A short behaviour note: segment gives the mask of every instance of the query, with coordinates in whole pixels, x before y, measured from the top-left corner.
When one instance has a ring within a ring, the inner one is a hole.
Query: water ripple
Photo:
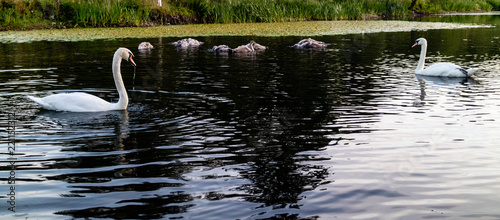
[[[102,48],[102,41],[85,43],[49,42],[3,46],[0,50],[15,46],[33,53],[32,48],[47,56],[40,64],[19,54],[15,64],[5,64],[0,79],[0,124],[15,123],[16,152],[12,155],[5,151],[12,142],[9,126],[0,126],[1,167],[0,178],[7,183],[12,172],[16,174],[16,215],[44,219],[85,218],[140,218],[153,219],[174,218],[197,219],[382,219],[467,218],[490,219],[499,215],[497,211],[500,151],[496,146],[500,140],[499,107],[498,48],[488,47],[498,42],[491,30],[475,29],[401,33],[334,36],[318,36],[318,40],[331,43],[326,50],[298,51],[288,47],[302,38],[207,37],[200,39],[207,45],[229,44],[238,45],[253,39],[271,47],[265,52],[249,56],[219,56],[201,49],[180,52],[168,44],[173,38],[150,39],[157,49],[137,56],[137,73],[135,79],[125,68],[123,76],[130,98],[129,110],[98,113],[77,113],[44,111],[27,99],[26,95],[43,95],[62,92],[85,91],[111,101],[118,100],[107,61],[114,47],[136,45],[136,40],[128,39],[104,42],[110,47]],[[479,74],[469,79],[452,79],[415,76],[414,71],[419,52],[408,48],[414,40],[414,35],[425,36],[432,42],[442,42],[429,49],[429,62],[448,61],[464,66],[481,67]],[[59,51],[69,45],[80,53]],[[1,189],[5,196],[11,191],[5,183]],[[48,68],[33,68],[47,64],[55,66]],[[452,45],[468,45],[464,50]],[[76,60],[80,66],[70,65]]]

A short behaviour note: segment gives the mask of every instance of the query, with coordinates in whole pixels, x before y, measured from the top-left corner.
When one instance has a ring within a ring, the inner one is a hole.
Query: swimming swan
[[[149,50],[154,48],[152,44],[149,42],[142,42],[140,45],[139,43],[138,50]]]
[[[253,52],[255,51],[254,46],[256,44],[255,41],[251,40],[249,44],[238,46],[237,48],[233,49],[232,48],[232,52],[237,53],[248,53]]]
[[[478,69],[473,68],[468,70],[466,70],[452,63],[437,63],[430,66],[424,69],[426,53],[427,51],[427,42],[425,38],[418,38],[412,46],[412,48],[418,45],[422,46],[419,60],[418,65],[415,71],[415,74],[420,75],[429,76],[452,77],[468,77],[474,74]]]
[[[120,70],[121,60],[128,60],[134,67],[136,65],[132,58],[134,56],[130,50],[126,48],[119,48],[115,53],[113,59],[112,70],[114,79],[119,95],[119,101],[116,103],[110,103],[96,96],[81,92],[59,94],[55,94],[40,98],[29,96],[28,97],[39,105],[46,109],[59,111],[78,112],[93,112],[117,110],[123,110],[127,108],[128,102],[128,96],[123,83]]]
[[[249,46],[253,47],[254,51],[266,50],[267,48],[267,47],[255,42],[256,41],[251,40],[253,41],[249,41],[251,42],[245,46],[249,47],[251,47]]]
[[[225,45],[220,45],[216,46],[212,46],[214,47],[210,50],[216,53],[228,53],[232,52],[232,50],[229,46]]]
[[[300,41],[292,47],[299,49],[316,49],[323,48],[327,47],[327,44],[321,41],[319,41],[309,38],[308,38]]]
[[[187,39],[182,39],[172,43],[175,46],[179,48],[186,49],[190,47],[197,47],[203,44],[204,43],[197,40],[190,38],[185,38]]]

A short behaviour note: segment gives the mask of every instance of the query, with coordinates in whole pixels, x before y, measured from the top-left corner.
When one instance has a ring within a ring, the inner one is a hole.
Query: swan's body
[[[255,41],[251,40],[249,44],[243,45],[240,46],[232,50],[232,52],[237,53],[248,53],[253,52],[255,51],[254,46],[256,44]]]
[[[425,38],[418,38],[412,48],[418,45],[422,46],[420,57],[417,67],[414,74],[428,76],[451,77],[468,77],[474,74],[478,69],[473,68],[473,69],[466,70],[452,63],[437,63],[430,66],[424,69],[425,64],[425,60],[427,49],[427,42]]]
[[[116,103],[110,103],[96,96],[81,92],[58,94],[51,95],[41,98],[29,96],[28,97],[39,105],[46,109],[59,111],[80,112],[93,112],[117,110],[123,110],[127,108],[128,102],[128,96],[122,80],[120,68],[121,60],[128,60],[134,67],[136,65],[132,58],[133,56],[132,52],[126,48],[119,48],[114,55],[112,69],[115,82],[119,95],[119,101]]]
[[[203,44],[204,43],[197,40],[190,38],[186,38],[188,39],[182,39],[172,43],[175,46],[179,48],[185,49],[191,47],[195,47],[199,46]]]
[[[227,53],[232,52],[232,50],[229,46],[225,45],[219,45],[217,46],[213,46],[212,51],[218,53]]]
[[[257,43],[256,42],[252,40],[249,44],[245,45],[248,47],[252,46],[254,50],[254,51],[265,50],[267,49],[267,47]],[[253,44],[253,45],[250,44],[254,43]]]
[[[313,39],[309,38],[308,38],[300,41],[292,47],[299,49],[315,49],[324,48],[328,45],[327,44],[321,41],[317,41]]]
[[[149,50],[154,48],[152,44],[148,42],[143,42],[138,46],[138,50]]]
[[[212,49],[213,52],[220,53],[250,53],[254,52],[258,50],[264,50],[268,48],[266,47],[261,45],[252,40],[248,44],[239,46],[236,48],[232,49],[228,46],[226,45],[222,45],[214,46]]]

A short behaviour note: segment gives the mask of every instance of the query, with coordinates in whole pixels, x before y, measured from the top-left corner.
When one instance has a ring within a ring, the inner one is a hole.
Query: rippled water
[[[197,38],[206,44],[197,50],[179,51],[168,44],[177,38],[143,39],[152,42],[156,49],[148,53],[141,53],[135,48],[141,41],[134,39],[82,42],[40,42],[0,45],[0,104],[1,114],[0,217],[5,218],[61,219],[73,218],[162,219],[420,219],[428,218],[469,219],[499,219],[500,213],[496,203],[500,200],[500,124],[500,76],[500,50],[499,27],[473,29],[315,37],[330,44],[325,51],[300,51],[288,47],[302,38],[292,37],[215,37]],[[129,110],[97,113],[73,113],[42,110],[24,96],[29,95],[41,96],[57,92],[84,91],[114,102],[118,100],[111,73],[111,61],[114,50],[121,46],[130,47],[136,56],[135,80],[133,67],[123,64],[122,71],[130,98]],[[413,74],[420,50],[410,46],[418,36],[429,40],[428,62],[449,61],[465,67],[478,67],[482,70],[473,79],[420,78]],[[212,45],[227,44],[232,47],[247,43],[251,38],[271,48],[267,51],[249,56],[217,55],[207,51]],[[500,25],[499,15],[451,16],[427,19],[432,20]]]

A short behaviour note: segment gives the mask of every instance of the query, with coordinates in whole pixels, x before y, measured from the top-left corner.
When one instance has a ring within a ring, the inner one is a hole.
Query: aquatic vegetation
[[[411,9],[412,0],[354,0],[350,1],[338,0],[222,0],[215,1],[207,0],[163,0],[162,7],[156,6],[155,1],[147,0],[62,0],[58,1],[48,0],[0,0],[0,30],[44,28],[97,27],[150,26],[170,24],[209,23],[233,23],[266,22],[300,21],[309,20],[363,20],[367,18],[374,18],[401,17],[410,15],[414,11],[425,13],[436,13],[448,11],[500,10],[500,0],[417,0]]]
[[[0,33],[0,42],[20,42],[43,41],[77,41],[103,39],[126,38],[180,37],[215,36],[308,36],[329,35],[352,34],[382,32],[393,32],[419,30],[440,29],[469,28],[488,27],[490,26],[456,23],[427,22],[393,21],[374,20],[370,21],[317,21],[295,22],[267,23],[242,23],[220,24],[201,24],[177,25],[149,27],[95,28],[53,29],[42,30],[20,31],[8,31]]]

